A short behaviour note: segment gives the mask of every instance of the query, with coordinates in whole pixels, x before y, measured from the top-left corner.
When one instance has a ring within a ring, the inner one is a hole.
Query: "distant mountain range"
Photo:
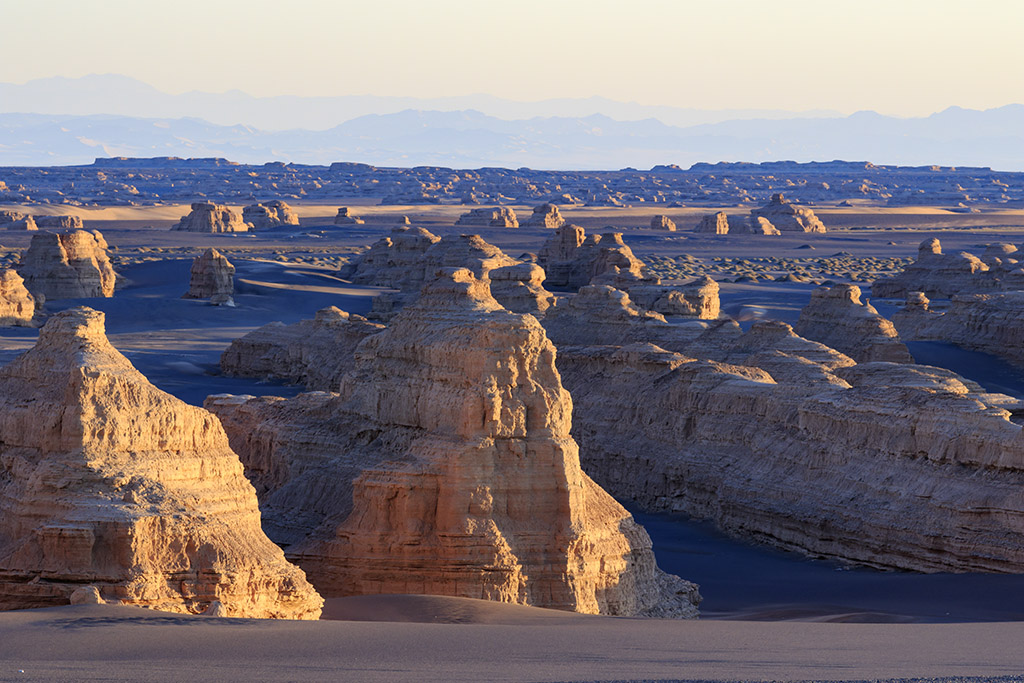
[[[794,115],[783,112],[723,112],[645,107],[599,99],[514,103],[485,96],[431,100],[359,97],[325,98],[253,98],[243,93],[167,95],[129,78],[105,76],[79,79],[46,79],[22,85],[0,85],[0,123],[0,165],[65,165],[90,163],[95,157],[124,156],[223,157],[248,164],[275,161],[316,164],[350,160],[384,166],[436,165],[463,168],[489,166],[573,169],[649,168],[657,164],[688,166],[696,162],[737,161],[868,159],[878,164],[988,166],[998,170],[1024,170],[1024,105],[1015,104],[983,111],[951,108],[927,117],[903,119],[863,111],[849,116]],[[281,120],[289,111],[307,123],[283,130],[254,122]],[[359,110],[365,113],[318,131],[316,121],[337,120]],[[481,109],[441,110],[464,101],[481,103]],[[227,125],[209,120],[229,121],[233,116],[246,124]],[[402,103],[413,103],[415,108],[387,111]],[[571,113],[537,117],[539,111]],[[656,109],[661,115],[637,118]],[[678,125],[689,115],[692,123]]]

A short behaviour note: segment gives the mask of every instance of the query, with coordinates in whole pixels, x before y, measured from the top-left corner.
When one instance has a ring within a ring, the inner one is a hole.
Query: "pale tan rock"
[[[654,230],[661,230],[675,232],[677,229],[675,222],[665,215],[656,215],[651,218],[650,224],[650,228]]]
[[[232,342],[220,357],[220,368],[225,375],[270,379],[278,379],[302,385],[311,390],[337,391],[343,375],[354,367],[354,350],[363,339],[384,329],[383,325],[369,322],[361,316],[352,315],[333,306],[318,311],[315,318],[290,325],[274,322],[265,325]]]
[[[965,294],[996,291],[1002,287],[982,260],[968,253],[944,254],[938,239],[931,238],[923,241],[920,246],[917,260],[900,273],[892,277],[876,280],[872,285],[872,295],[877,298],[901,298],[912,292],[921,292],[931,297],[948,298],[961,293]]]
[[[354,283],[402,289],[407,279],[422,283],[422,269],[420,261],[427,250],[441,239],[423,228],[414,229],[399,227],[392,229],[390,236],[383,238],[372,245],[368,251],[355,258],[340,269],[339,276]]]
[[[480,208],[474,209],[464,214],[456,221],[455,226],[472,226],[518,228],[519,224],[517,217],[513,209],[509,207],[496,207],[494,208]]]
[[[105,339],[103,314],[88,308],[75,308],[54,315],[42,329],[36,346],[0,369],[0,593],[0,610],[66,604],[75,589],[89,583],[106,595],[129,604],[182,613],[199,613],[213,600],[220,600],[234,617],[318,618],[322,602],[299,569],[286,562],[282,552],[262,533],[256,496],[216,417],[156,389]]]
[[[365,220],[361,218],[351,215],[349,207],[338,207],[337,214],[334,219],[334,225],[360,225],[365,224]]]
[[[82,218],[76,215],[36,215],[34,218],[35,225],[39,228],[50,230],[83,230],[84,226]]]
[[[631,299],[640,307],[669,316],[678,316],[712,320],[720,318],[720,288],[717,282],[707,276],[702,276],[690,282],[676,286],[639,284],[625,285]],[[600,281],[599,277],[595,283]]]
[[[720,211],[713,214],[706,214],[694,228],[694,232],[724,235],[729,233],[730,227],[728,217],[726,213]]]
[[[729,234],[778,235],[782,233],[764,216],[754,215],[748,216],[728,216]]]
[[[31,231],[36,231],[38,226],[33,216],[11,211],[0,211],[0,229],[10,230]],[[10,220],[1,220],[6,217]]]
[[[234,281],[235,267],[216,249],[210,248],[194,259],[191,268],[189,291],[182,297],[188,299],[210,299],[211,304],[220,305],[233,305]]]
[[[102,597],[97,587],[89,585],[75,589],[70,595],[69,600],[71,605],[102,605],[107,603]]]
[[[601,235],[586,236],[584,230],[578,226],[567,224],[560,228],[547,240],[538,254],[538,262],[546,271],[548,286],[554,289],[576,290],[591,283],[595,277],[605,275],[614,281],[601,284],[612,284],[621,288],[628,282],[641,282],[658,285],[658,279],[647,272],[645,264],[637,258],[623,240],[621,233],[612,232]]]
[[[537,227],[551,229],[557,229],[566,223],[557,205],[546,203],[534,208],[531,215],[525,222],[521,222],[522,227]]]
[[[883,361],[897,363],[912,363],[913,359],[906,346],[900,340],[893,323],[881,316],[870,303],[861,301],[861,289],[854,285],[839,284],[831,286],[822,286],[813,291],[809,302],[802,310],[794,331],[800,336],[821,342],[848,355],[858,362]]]
[[[242,212],[242,221],[249,224],[252,229],[264,229],[278,227],[284,225],[299,225],[298,215],[287,203],[280,200],[271,201],[245,206]]]
[[[810,208],[802,207],[797,207],[786,200],[782,193],[772,195],[770,202],[763,207],[750,211],[753,222],[762,217],[780,232],[793,232],[822,233],[826,232],[826,228]]]
[[[868,565],[924,571],[982,571],[1019,573],[1024,567],[1024,437],[1004,405],[1021,402],[972,392],[968,383],[915,366],[880,363],[836,367],[830,380],[819,363],[790,361],[788,377],[747,365],[729,365],[636,345],[616,349],[605,347],[559,347],[558,368],[574,399],[574,435],[580,444],[584,468],[614,495],[635,501],[645,511],[674,511],[709,520],[727,532],[783,547]]]
[[[108,245],[99,231],[80,231],[58,234],[46,232],[33,235],[29,248],[22,254],[21,261],[16,268],[26,287],[35,297],[50,300],[91,297],[112,297],[117,277],[107,254]]]
[[[492,269],[488,272],[491,294],[506,309],[515,313],[528,313],[539,316],[544,314],[554,301],[554,296],[544,288],[545,273],[542,268],[532,263],[521,263]]]
[[[6,228],[8,224],[26,219],[29,215],[21,212],[12,210],[0,209],[0,227]]]
[[[554,367],[555,349],[534,317],[507,312],[490,296],[487,283],[463,268],[445,271],[381,333],[368,338],[358,347],[356,369],[345,377],[339,395],[309,394],[288,400],[211,397],[206,404],[221,416],[261,488],[267,518],[285,537],[298,538],[288,550],[327,596],[369,593],[426,593],[481,598],[591,613],[694,616],[697,587],[658,571],[645,533],[619,505],[579,469],[577,447],[569,435],[572,405]],[[321,522],[305,539],[301,535],[320,518]],[[290,435],[306,435],[296,443]]]
[[[0,326],[32,326],[38,306],[36,300],[25,286],[22,277],[12,268],[0,269]]]
[[[238,213],[225,206],[207,202],[198,202],[191,205],[191,211],[187,216],[183,216],[179,222],[170,228],[170,230],[208,233],[247,232],[250,227]]]

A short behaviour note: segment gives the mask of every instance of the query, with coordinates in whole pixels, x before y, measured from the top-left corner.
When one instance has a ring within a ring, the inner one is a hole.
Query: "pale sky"
[[[138,78],[166,92],[242,90],[251,94],[440,96],[485,93],[520,100],[599,95],[618,100],[709,109],[744,108],[871,110],[897,115],[925,115],[952,105],[984,109],[1024,100],[1024,0],[701,0],[167,0],[0,0],[4,29],[0,82],[22,83],[40,77],[116,73]]]

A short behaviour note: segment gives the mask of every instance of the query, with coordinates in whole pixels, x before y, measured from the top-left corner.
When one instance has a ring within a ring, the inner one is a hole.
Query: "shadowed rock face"
[[[730,229],[727,213],[721,211],[703,216],[694,229],[694,232],[724,235],[729,233]]]
[[[211,248],[193,260],[190,276],[190,290],[182,297],[189,299],[209,299],[212,304],[226,304],[233,305],[234,281],[235,267],[220,252]]]
[[[576,225],[566,224],[556,230],[543,246],[538,255],[538,262],[545,270],[549,287],[576,290],[591,283],[594,277],[613,272],[620,280],[640,281],[656,283],[657,279],[647,274],[645,264],[637,258],[623,241],[621,233],[610,233],[586,236],[584,229]]]
[[[860,288],[854,285],[836,285],[829,287],[819,287],[813,291],[810,302],[802,310],[794,331],[803,337],[821,342],[845,353],[858,362],[881,361],[899,363],[912,363],[913,359],[906,347],[901,341],[893,324],[880,315],[870,304],[862,301]]]
[[[76,215],[58,215],[50,216],[40,215],[34,217],[36,225],[40,228],[51,230],[82,230],[84,225],[81,217]]]
[[[1003,287],[996,275],[985,262],[969,253],[943,254],[939,239],[931,238],[920,243],[917,260],[900,273],[890,278],[878,279],[871,285],[874,298],[905,297],[912,292],[921,292],[930,297],[949,298],[955,295],[997,291]],[[1024,284],[1024,276],[1017,280],[1018,284]]]
[[[287,549],[326,595],[370,593],[426,593],[465,596],[592,613],[695,615],[696,587],[657,570],[648,537],[627,512],[582,472],[575,443],[569,435],[572,405],[554,366],[555,349],[534,317],[508,312],[490,296],[487,283],[464,269],[448,269],[426,285],[420,298],[397,316],[385,332],[367,338],[357,349],[355,370],[343,379],[340,395],[305,394],[291,400],[210,397],[206,404],[221,416],[261,490],[267,521],[278,526],[279,540],[294,543]]]
[[[357,315],[351,315],[335,307],[328,307],[317,312],[315,320],[305,320],[291,325],[275,322],[265,325],[234,341],[222,354],[219,366],[226,375],[270,379],[281,379],[303,385],[308,389],[318,391],[337,391],[343,375],[354,367],[354,350],[363,339],[384,329],[383,325],[372,323]]]
[[[277,227],[283,225],[299,225],[298,214],[285,202],[278,200],[274,200],[244,207],[242,214],[242,220],[251,225],[253,229],[263,229]]]
[[[676,231],[677,228],[675,222],[665,215],[656,215],[651,218],[650,224],[650,228],[655,230]]]
[[[349,207],[339,207],[336,215],[334,219],[334,225],[358,225],[363,224],[366,222],[361,218],[351,215]]]
[[[777,324],[759,328],[714,351],[715,360],[701,360],[648,345],[609,347],[559,347],[558,368],[574,399],[573,435],[580,445],[584,468],[607,490],[648,510],[680,512],[712,520],[725,531],[770,544],[870,565],[925,571],[1021,572],[1024,568],[1024,436],[1006,408],[1020,409],[1020,402],[1005,396],[986,394],[977,386],[941,369],[886,363],[857,364],[823,346],[793,336],[787,326]],[[691,352],[702,353],[708,346],[693,343]]]
[[[231,617],[318,618],[322,602],[302,574],[262,532],[256,496],[216,417],[156,389],[105,339],[103,314],[87,308],[76,308],[55,315],[41,331],[36,346],[0,369],[0,421],[3,437],[0,447],[0,608],[11,609],[67,604],[73,590],[86,583],[98,587],[105,598],[174,612],[201,613],[212,601],[220,601]]]
[[[23,255],[17,270],[24,280],[26,288],[35,296],[51,300],[91,297],[113,297],[116,276],[107,254],[108,245],[98,231],[78,231],[68,233],[40,233],[33,236],[29,247]]]
[[[500,304],[510,311],[517,313],[528,313],[536,315],[543,315],[553,303],[555,297],[543,287],[545,276],[543,269],[532,263],[520,263],[492,269],[489,273],[491,294]]]
[[[247,232],[250,226],[236,212],[225,206],[207,202],[198,202],[191,205],[191,212],[171,228],[171,230],[182,231],[212,233],[235,232]]]
[[[13,269],[1,269],[0,274],[0,326],[31,326],[37,307],[35,299],[24,286],[24,282],[20,275]]]

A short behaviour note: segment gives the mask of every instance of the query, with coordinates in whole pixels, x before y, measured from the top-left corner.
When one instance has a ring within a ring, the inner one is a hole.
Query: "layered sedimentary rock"
[[[459,226],[474,226],[515,228],[519,227],[518,219],[513,209],[509,207],[497,207],[493,208],[482,208],[474,209],[462,215],[455,223]]]
[[[4,426],[0,449],[0,610],[67,604],[75,589],[90,583],[107,599],[174,612],[198,613],[217,600],[232,617],[318,618],[323,600],[261,530],[256,496],[216,417],[156,389],[105,339],[103,314],[83,307],[56,314],[42,330],[35,347],[0,369],[0,417]]]
[[[720,288],[717,282],[705,275],[683,285],[669,286],[658,284],[642,284],[626,285],[630,298],[638,305],[646,309],[660,313],[666,316],[678,316],[712,320],[720,318]]]
[[[577,447],[569,435],[572,405],[554,367],[555,349],[534,317],[507,312],[489,295],[487,283],[463,268],[444,271],[384,332],[367,338],[357,349],[355,370],[346,376],[339,395],[307,394],[288,400],[211,397],[206,403],[221,416],[262,492],[265,515],[289,551],[326,595],[369,593],[429,593],[465,596],[593,613],[693,616],[697,588],[657,570],[646,534],[619,505],[579,469]]]
[[[410,278],[410,271],[421,271],[419,264],[422,257],[431,246],[441,239],[423,228],[398,227],[391,230],[390,236],[382,238],[373,244],[368,251],[355,258],[340,269],[339,276],[356,284],[361,284],[402,289],[404,282]],[[423,277],[413,277],[414,281],[421,282]]]
[[[334,225],[360,225],[366,223],[363,219],[351,214],[348,207],[338,207],[337,214],[334,219]]]
[[[813,290],[810,302],[803,308],[794,330],[800,336],[821,342],[846,354],[858,362],[884,361],[898,363],[912,363],[913,359],[906,346],[901,341],[893,323],[881,316],[870,303],[861,301],[861,289],[854,285],[839,284],[831,286],[823,286]]]
[[[729,233],[730,228],[727,213],[720,211],[713,214],[708,214],[703,217],[694,228],[694,232],[724,235]]]
[[[769,220],[762,216],[748,215],[750,216],[728,216],[729,234],[735,234],[774,235],[780,235],[780,232]]]
[[[50,230],[82,230],[84,225],[81,217],[76,215],[54,215],[50,216],[42,215],[38,215],[33,218],[37,227]]]
[[[25,286],[22,278],[14,269],[0,269],[0,326],[31,326],[37,309],[37,303],[35,299]]]
[[[302,385],[311,390],[337,391],[343,375],[354,367],[354,350],[363,339],[384,329],[383,325],[369,322],[361,316],[350,314],[333,306],[318,311],[313,320],[305,320],[289,325],[278,322],[269,323],[234,341],[221,355],[220,366],[225,375],[284,380]]]
[[[522,263],[495,268],[489,271],[491,295],[506,309],[515,313],[528,313],[542,316],[554,301],[554,296],[544,288],[545,273],[542,268],[532,263]]]
[[[116,276],[107,254],[108,246],[101,233],[94,231],[80,231],[58,234],[46,232],[33,235],[29,248],[23,253],[17,269],[29,291],[36,297],[49,301],[58,299],[92,297],[112,297],[114,291]]]
[[[242,212],[242,221],[251,225],[252,229],[263,229],[276,227],[284,225],[299,225],[299,219],[297,213],[286,203],[280,200],[271,201],[245,206]]]
[[[906,305],[892,318],[902,338],[915,341],[931,340],[949,342],[965,348],[979,350],[1002,358],[1017,365],[1024,366],[1024,291],[1013,291],[986,294],[958,295],[953,297],[948,308],[942,312],[932,310],[928,298],[918,291],[908,295]]]
[[[677,227],[674,221],[672,221],[667,215],[656,215],[651,218],[650,224],[650,228],[655,230],[676,231]]]
[[[902,298],[913,292],[922,292],[929,297],[949,298],[957,294],[966,294],[996,291],[1002,288],[999,281],[982,260],[966,252],[959,252],[955,254],[943,254],[939,239],[931,238],[920,243],[917,260],[900,273],[890,278],[876,280],[872,285],[872,295],[877,298]]]
[[[219,305],[233,305],[235,267],[217,250],[211,248],[193,260],[190,273],[190,290],[182,297],[188,299],[209,299],[212,304]]]
[[[1021,572],[1024,568],[1024,436],[1006,408],[1020,409],[1020,401],[984,393],[944,371],[883,363],[833,367],[766,348],[740,365],[699,359],[636,343],[618,349],[603,347],[559,347],[558,368],[574,399],[574,435],[580,445],[585,469],[614,495],[636,501],[643,509],[680,512],[712,520],[725,531],[775,545],[869,565],[925,571],[972,571]],[[787,363],[769,372],[759,366],[774,357]]]
[[[827,229],[810,208],[796,206],[787,201],[781,192],[772,195],[770,202],[762,207],[751,211],[751,217],[755,222],[757,218],[764,218],[776,229],[782,232],[824,233]]]
[[[524,227],[538,227],[552,229],[560,228],[566,222],[557,206],[550,203],[545,203],[534,208],[532,214],[526,221],[520,224]]]
[[[538,263],[546,270],[548,287],[575,290],[589,284],[594,277],[612,272],[621,279],[626,279],[656,283],[656,279],[646,273],[646,267],[623,241],[621,233],[612,232],[601,235],[586,235],[583,227],[567,224],[557,230],[544,244],[538,255]]]
[[[16,230],[33,231],[39,229],[34,216],[15,211],[5,210],[0,210],[0,229],[9,230]]]
[[[182,231],[212,233],[237,232],[245,232],[249,230],[249,226],[238,213],[225,206],[207,202],[199,202],[191,204],[191,211],[187,216],[183,216],[179,222],[171,227],[171,230]]]

